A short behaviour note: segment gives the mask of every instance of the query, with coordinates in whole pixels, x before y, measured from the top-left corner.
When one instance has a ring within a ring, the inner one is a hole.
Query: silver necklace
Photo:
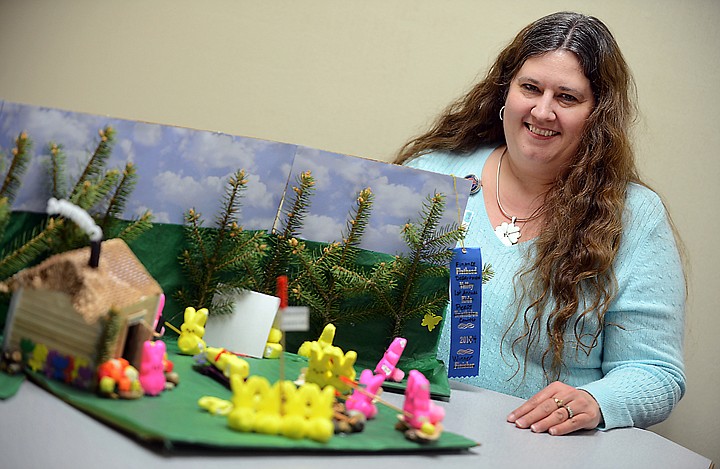
[[[543,211],[537,211],[530,216],[525,218],[518,218],[507,213],[501,203],[499,194],[500,178],[500,172],[502,160],[507,150],[507,145],[501,155],[498,162],[496,177],[496,202],[501,212],[506,218],[510,220],[510,223],[504,222],[495,227],[495,233],[504,245],[509,246],[516,245],[521,236],[520,227],[514,224],[517,222],[523,223],[534,219],[540,216]]]

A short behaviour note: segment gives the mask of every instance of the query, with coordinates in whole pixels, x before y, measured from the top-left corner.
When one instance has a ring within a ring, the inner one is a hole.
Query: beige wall
[[[637,78],[642,115],[637,137],[641,168],[648,181],[665,197],[688,249],[691,267],[686,349],[688,392],[671,418],[655,431],[720,463],[720,339],[720,318],[715,295],[720,285],[719,213],[720,191],[719,125],[720,101],[720,2],[715,0],[555,1],[460,0],[270,1],[245,0],[177,1],[106,0],[59,1],[0,1],[0,99],[274,140],[388,161],[395,150],[481,74],[497,51],[521,27],[545,13],[569,8],[601,17],[614,32]]]

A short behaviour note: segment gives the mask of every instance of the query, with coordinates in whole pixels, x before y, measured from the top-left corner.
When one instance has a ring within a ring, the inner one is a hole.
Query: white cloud
[[[3,114],[6,119],[3,131],[4,133],[19,134],[22,130],[27,130],[30,138],[35,144],[35,153],[42,152],[50,141],[72,148],[77,147],[85,147],[98,136],[97,132],[100,127],[94,123],[95,117],[91,119],[84,115],[57,110],[24,106],[15,108],[6,104]]]
[[[297,185],[296,176],[302,172],[310,171],[316,185],[317,190],[319,191],[328,186],[336,184],[336,181],[331,177],[330,170],[330,165],[323,161],[323,156],[322,152],[316,151],[307,151],[310,149],[304,148],[302,154],[297,153],[293,168],[294,173],[291,177],[291,185]]]
[[[151,147],[157,145],[161,140],[163,133],[163,127],[159,125],[140,123],[136,123],[133,128],[132,133],[132,137],[134,142],[140,145]]]
[[[121,159],[128,162],[131,162],[135,160],[135,153],[133,147],[133,141],[126,139],[121,139],[118,143],[115,148],[119,149],[122,153]]]
[[[168,213],[169,212],[160,211],[162,212],[152,212],[153,217],[153,221],[159,223],[164,223],[168,224],[171,223],[170,217]]]
[[[211,176],[197,180],[190,176],[185,176],[169,171],[164,171],[156,176],[152,181],[157,191],[157,199],[166,200],[179,207],[183,210],[194,207],[203,214],[206,219],[213,216],[216,209],[217,202],[221,196],[225,178]]]
[[[262,183],[257,175],[250,174],[247,177],[248,182],[243,196],[242,203],[243,206],[251,206],[261,208],[271,208],[273,204],[273,200],[280,194],[273,194],[269,192],[267,186],[263,183]]]
[[[405,252],[407,248],[401,234],[402,225],[386,224],[379,226],[368,226],[363,237],[362,248],[378,252],[382,252],[393,255],[399,252]]]
[[[338,177],[344,180],[357,185],[359,179],[363,181],[372,181],[382,177],[383,179],[388,180],[382,174],[383,163],[372,161],[357,157],[346,157],[347,161],[343,163],[342,168],[343,170],[339,172]]]
[[[162,211],[155,211],[145,205],[139,204],[132,209],[131,214],[131,218],[138,218],[145,214],[145,212],[150,211],[152,215],[152,221],[159,223],[171,223],[170,217],[168,212]]]
[[[375,198],[374,207],[381,208],[383,213],[387,216],[398,217],[404,219],[415,218],[421,207],[425,196],[420,194],[410,187],[404,185],[388,184],[386,178],[379,178],[371,185]]]
[[[220,168],[243,169],[250,173],[255,172],[255,151],[260,145],[267,144],[250,139],[240,138],[235,138],[229,135],[217,133],[196,131],[184,135],[179,145],[180,157],[200,167],[209,168]]]
[[[300,236],[304,239],[321,242],[327,242],[340,241],[341,236],[345,226],[345,220],[339,221],[330,217],[322,215],[313,215],[311,214],[306,217],[303,229]]]

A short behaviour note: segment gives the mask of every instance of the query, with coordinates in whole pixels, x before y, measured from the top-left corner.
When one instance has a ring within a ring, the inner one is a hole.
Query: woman
[[[429,131],[404,145],[395,163],[458,176],[477,175],[481,190],[469,198],[464,221],[469,222],[465,246],[481,246],[483,262],[491,264],[496,275],[483,287],[481,327],[480,375],[462,381],[529,399],[507,417],[515,426],[558,436],[582,429],[648,426],[664,420],[685,392],[682,346],[684,319],[685,283],[674,232],[660,198],[639,180],[628,133],[635,114],[632,76],[610,31],[598,19],[566,11],[546,16],[524,28],[500,54],[485,78],[445,111]],[[438,354],[445,362],[449,356],[450,321],[445,321]]]

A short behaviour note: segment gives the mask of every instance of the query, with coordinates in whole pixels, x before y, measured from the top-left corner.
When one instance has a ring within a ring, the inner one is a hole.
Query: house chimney
[[[90,242],[91,253],[88,265],[93,268],[97,268],[99,264],[100,253],[102,237],[102,230],[85,210],[74,204],[66,200],[62,199],[50,198],[47,205],[47,211],[48,215],[60,215],[75,222],[89,236]]]

